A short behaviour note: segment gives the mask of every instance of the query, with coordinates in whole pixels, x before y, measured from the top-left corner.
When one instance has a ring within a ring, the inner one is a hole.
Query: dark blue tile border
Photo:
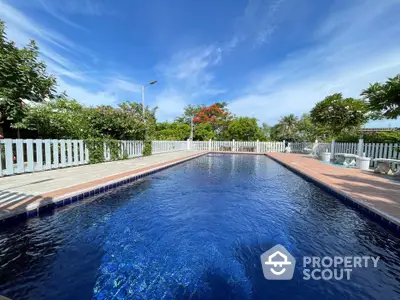
[[[37,217],[42,213],[47,213],[52,212],[56,209],[93,196],[110,191],[111,190],[126,184],[137,181],[147,176],[163,170],[177,165],[199,157],[208,154],[208,152],[205,152],[198,155],[189,157],[165,166],[162,166],[153,170],[146,171],[141,174],[136,175],[132,175],[131,177],[100,187],[98,187],[92,190],[83,192],[72,197],[66,197],[65,199],[61,199],[54,203],[50,203],[31,210],[20,213],[1,220],[0,221],[0,226],[7,226],[15,224],[26,220],[29,218]]]
[[[393,232],[400,235],[400,226],[376,213],[372,210],[365,206],[361,205],[345,194],[316,179],[312,178],[312,177],[281,161],[267,154],[264,154],[269,158],[301,177],[305,180],[317,186],[326,191],[340,200],[345,204],[356,209],[368,217],[372,220],[377,222]]]

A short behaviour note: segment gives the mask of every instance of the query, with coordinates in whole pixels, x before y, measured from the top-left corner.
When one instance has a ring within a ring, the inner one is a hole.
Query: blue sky
[[[381,81],[400,72],[400,0],[394,0],[193,0],[150,0],[144,1],[122,0],[0,0],[0,18],[6,21],[9,38],[21,46],[33,38],[37,41],[50,72],[58,76],[59,90],[66,90],[69,95],[88,105],[105,104],[113,105],[125,100],[140,101],[140,85],[156,79],[160,82],[146,90],[146,103],[158,107],[158,120],[171,120],[182,112],[184,105],[199,103],[209,104],[218,101],[227,101],[231,110],[238,115],[253,116],[272,125],[282,116],[291,113],[300,115],[309,111],[315,103],[331,93],[343,92],[345,96],[356,97],[370,82]],[[400,120],[383,120],[368,124],[368,126],[400,126]]]

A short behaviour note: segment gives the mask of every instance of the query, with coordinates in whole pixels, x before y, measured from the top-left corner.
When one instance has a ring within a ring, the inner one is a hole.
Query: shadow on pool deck
[[[49,198],[45,198],[39,195],[35,195],[12,191],[4,190],[0,190],[0,219],[2,219],[19,214],[23,213],[28,211],[28,206],[32,203],[37,202],[42,203],[45,199],[47,203],[52,200]]]
[[[322,175],[341,180],[345,181],[347,183],[344,185],[350,185],[356,187],[362,187],[367,189],[366,192],[373,192],[378,190],[381,191],[393,191],[399,193],[400,191],[400,182],[392,182],[388,180],[386,183],[381,180],[375,180],[374,176],[368,176],[372,178],[361,178],[357,176],[347,175],[335,175],[323,173]],[[377,178],[384,179],[388,179],[385,177],[377,175]],[[369,175],[373,175],[371,174],[367,173]]]
[[[378,175],[375,181],[373,176],[369,176],[369,178],[360,178],[359,176],[323,174],[321,175],[336,179],[337,179],[336,183],[342,191],[351,195],[356,198],[367,199],[369,203],[379,209],[389,213],[393,216],[400,219],[400,183],[387,181],[387,183],[382,181]]]
[[[318,160],[314,159],[308,159],[309,157],[297,154],[277,153],[269,153],[266,155],[281,163],[290,169],[294,170],[313,181],[339,194],[343,193],[344,197],[362,206],[362,210],[366,209],[373,214],[378,215],[381,220],[387,221],[397,230],[399,230],[400,220],[400,179],[391,176],[376,174],[370,171],[361,171],[357,169],[342,168],[329,164],[325,164]]]

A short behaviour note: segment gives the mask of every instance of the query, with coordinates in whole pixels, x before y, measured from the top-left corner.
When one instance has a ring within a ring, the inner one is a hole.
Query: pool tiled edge
[[[295,167],[290,165],[283,161],[273,156],[266,153],[265,155],[303,178],[308,181],[314,184],[328,192],[336,197],[346,204],[347,204],[357,209],[364,214],[370,217],[374,220],[380,223],[400,235],[400,220],[378,209],[356,199],[350,195],[306,173]]]
[[[90,197],[104,193],[116,188],[136,181],[142,178],[168,168],[209,153],[208,150],[185,157],[173,160],[136,170],[129,171],[124,173],[113,176],[113,180],[107,180],[107,178],[97,181],[105,181],[97,184],[88,183],[86,187],[82,189],[77,186],[76,190],[71,192],[71,188],[64,189],[49,193],[32,197],[39,201],[30,204],[23,208],[18,208],[5,215],[0,216],[0,226],[18,222],[34,217],[38,216],[42,213],[52,211],[56,209]],[[68,192],[63,193],[63,190],[68,190]]]

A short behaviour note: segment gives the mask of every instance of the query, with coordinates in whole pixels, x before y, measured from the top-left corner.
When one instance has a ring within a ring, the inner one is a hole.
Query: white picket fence
[[[131,158],[138,157],[142,156],[144,144],[143,141],[133,141],[123,140],[121,141],[120,142],[120,149],[119,156],[123,158]],[[110,161],[111,159],[111,151],[108,145],[105,142],[104,147],[104,157],[105,161]]]
[[[400,147],[400,143],[365,143],[361,138],[358,143],[345,143],[332,141],[331,143],[318,143],[317,149],[317,153],[320,157],[323,152],[327,151],[331,153],[332,157],[334,156],[334,153],[344,153],[360,155],[364,155],[373,159],[377,158],[400,159],[400,151],[398,150]],[[299,143],[289,143],[290,148],[292,153],[305,153],[307,148],[312,150],[314,143],[301,142]],[[371,160],[371,167],[376,167],[377,163]]]
[[[25,139],[0,139],[0,176],[55,169],[87,164],[89,161],[89,152],[83,140],[43,140],[39,139],[33,140]],[[258,153],[277,152],[285,152],[285,142],[265,142],[255,141],[251,142],[231,141],[210,141],[152,141],[152,154],[189,150],[200,151],[252,152]],[[373,158],[383,158],[400,159],[400,143],[396,144],[382,143],[365,143],[361,139],[358,143],[338,143],[334,141],[330,143],[318,143],[316,151],[319,156],[326,151],[332,153],[332,158],[334,153],[350,153],[360,155],[364,155]],[[120,158],[132,158],[142,156],[144,146],[142,141],[120,141]],[[313,143],[304,142],[302,143],[289,143],[292,152],[297,153],[305,153],[304,149],[313,149]],[[110,150],[105,143],[104,152],[104,157],[105,161],[111,160],[111,155]],[[371,161],[371,167],[377,166],[375,162]]]
[[[213,140],[205,141],[152,141],[152,154],[155,154],[168,152],[188,150],[201,151],[216,151],[239,152],[254,152],[258,153],[275,152],[283,152],[285,143],[283,142],[262,142],[256,141],[252,142],[240,141],[211,141]]]
[[[238,152],[253,152],[257,153],[276,152],[283,152],[285,147],[285,142],[277,142],[241,141],[214,141],[210,140],[208,141],[188,141],[188,149],[192,150],[203,151],[215,151]]]
[[[188,150],[188,142],[186,141],[152,141],[152,154],[156,154],[169,152],[180,151]]]
[[[44,140],[38,139],[34,140],[30,139],[0,139],[0,176],[55,169],[81,165],[89,163],[89,152],[83,140]],[[139,141],[121,141],[120,157],[132,158],[142,155],[143,146],[143,142]],[[111,160],[111,156],[110,149],[104,143],[104,157],[105,161]]]
[[[400,151],[398,150],[400,147],[400,143],[364,143],[361,139],[358,143],[334,143],[334,153],[347,153],[360,155],[364,155],[373,159],[375,158],[400,159]],[[371,167],[376,167],[377,163],[371,160]]]

